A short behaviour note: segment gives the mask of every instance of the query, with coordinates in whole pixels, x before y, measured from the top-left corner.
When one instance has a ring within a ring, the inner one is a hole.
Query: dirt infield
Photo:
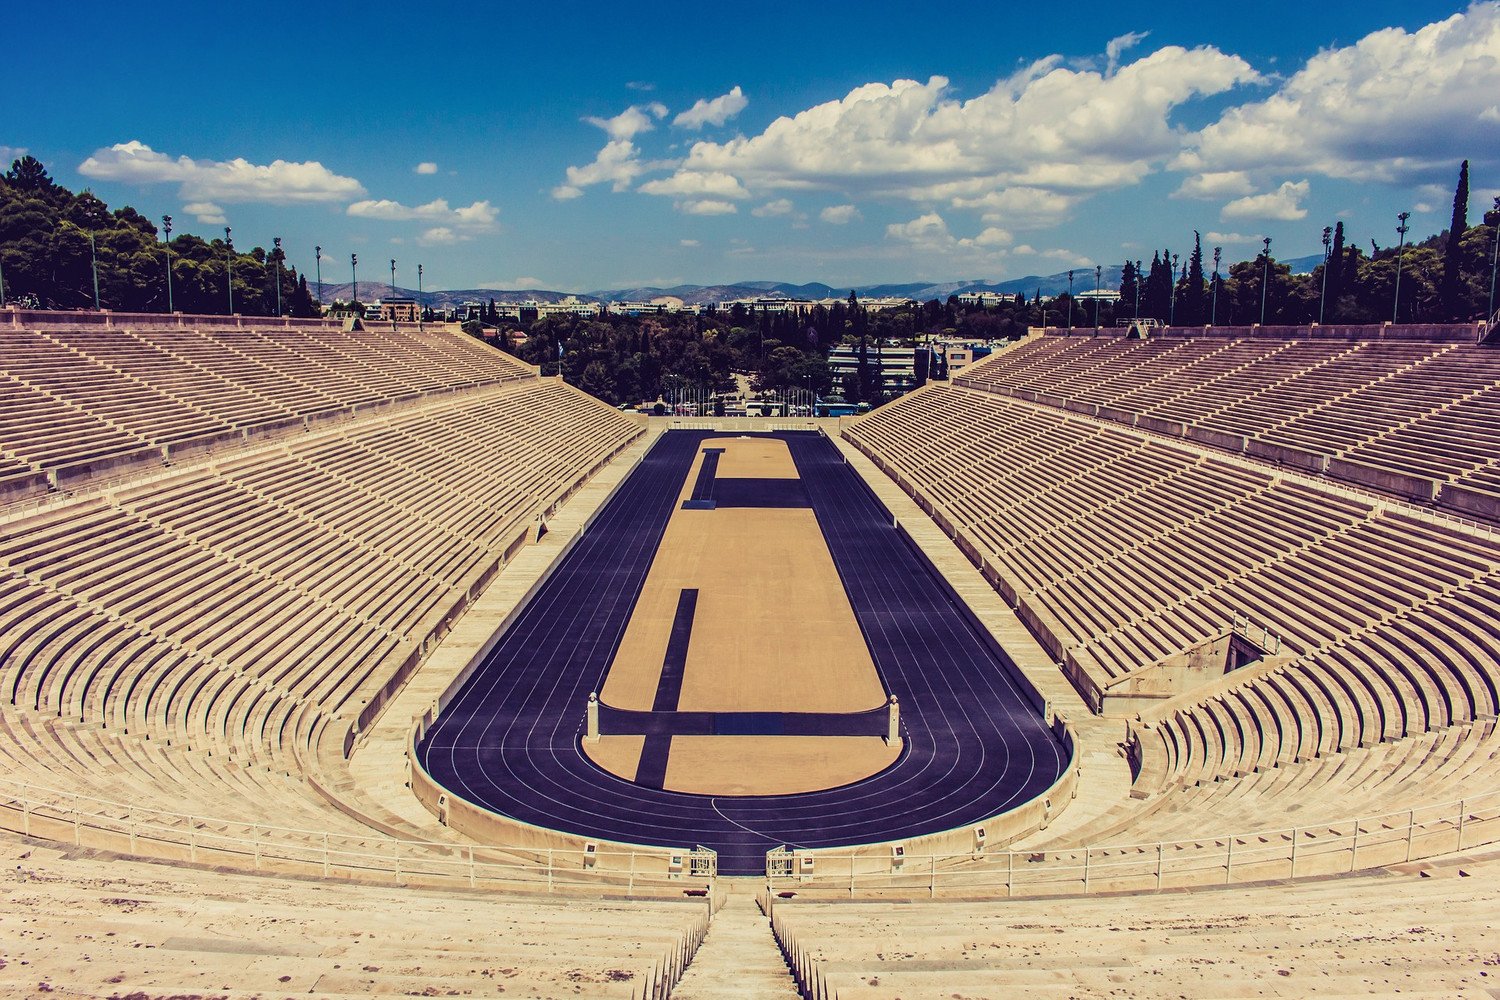
[[[887,698],[811,507],[720,506],[716,509],[681,509],[692,494],[708,449],[719,449],[716,481],[796,480],[797,470],[785,441],[758,437],[707,438],[693,463],[603,687],[600,700],[619,709],[651,710],[663,681],[663,666],[683,590],[698,591],[677,706],[680,711],[757,712],[860,712],[881,706]],[[896,755],[878,739],[848,737],[679,736],[673,740],[663,788],[707,794],[777,794],[837,786],[870,775],[890,764]],[[604,737],[587,751],[598,765],[624,777],[635,778],[643,741],[638,737]]]

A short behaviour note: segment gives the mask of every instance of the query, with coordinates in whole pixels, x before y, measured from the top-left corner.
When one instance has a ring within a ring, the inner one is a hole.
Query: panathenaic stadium
[[[1500,732],[1500,349],[1480,325],[1038,331],[976,365],[857,417],[702,419],[625,414],[447,326],[29,311],[0,309],[0,839],[8,897],[0,923],[0,994],[115,998],[357,996],[956,998],[1409,996],[1500,996]]]

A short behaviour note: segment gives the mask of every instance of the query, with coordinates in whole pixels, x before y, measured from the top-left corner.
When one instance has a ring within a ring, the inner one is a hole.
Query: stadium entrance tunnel
[[[721,874],[762,874],[772,849],[805,851],[941,837],[951,830],[967,844],[973,825],[986,824],[998,838],[1036,828],[1060,807],[1073,776],[1071,735],[1039,712],[1040,698],[828,439],[816,431],[745,435],[676,430],[663,433],[476,666],[414,735],[413,790],[451,826],[493,844],[566,847],[584,840],[682,850],[698,845],[716,852]]]

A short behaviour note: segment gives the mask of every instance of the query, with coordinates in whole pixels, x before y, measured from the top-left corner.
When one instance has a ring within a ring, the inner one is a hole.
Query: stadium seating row
[[[1500,429],[1500,350],[1471,343],[1326,339],[1285,340],[1224,337],[1158,337],[1137,340],[1113,334],[1095,337],[1043,336],[1030,338],[1004,354],[1003,361],[975,366],[955,378],[955,384],[1083,410],[1106,418],[1297,466],[1396,496],[1445,506],[1492,520],[1500,517],[1500,464],[1489,444]]]
[[[0,503],[32,497],[50,488],[138,470],[207,449],[238,445],[253,437],[304,429],[310,422],[428,393],[526,378],[531,371],[516,360],[440,327],[421,333],[374,329],[354,334],[330,329],[265,331],[236,328],[35,329],[0,327],[0,351],[5,356],[0,408]]]
[[[429,390],[406,404],[303,435],[220,452],[165,475],[128,479],[37,512],[14,507],[0,535],[0,682],[0,777],[104,799],[245,823],[269,823],[378,839],[380,835],[328,806],[307,783],[322,741],[339,742],[431,647],[552,506],[640,431],[617,412],[555,380],[508,377],[521,367],[504,359],[490,367],[507,378],[458,393],[432,393],[463,373],[469,347],[411,365]],[[332,384],[357,388],[360,369],[351,365]],[[54,342],[37,354],[70,353]]]

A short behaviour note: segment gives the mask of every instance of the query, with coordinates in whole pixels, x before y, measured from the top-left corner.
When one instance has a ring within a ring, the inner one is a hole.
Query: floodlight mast
[[[95,234],[90,230],[89,237],[91,252],[91,268],[93,284],[93,293],[95,310],[100,311],[100,301]]]
[[[169,214],[162,217],[164,232],[164,236],[166,252],[166,284],[167,288],[169,313],[174,312],[172,279],[171,243],[172,218]]]
[[[234,315],[232,281],[232,269],[233,247],[230,227],[226,226],[224,229],[226,245],[227,277],[227,281],[229,308],[229,315]]]
[[[1409,230],[1408,220],[1412,214],[1408,211],[1402,211],[1398,216],[1399,223],[1397,230],[1399,236],[1398,257],[1395,281],[1392,324],[1398,323],[1399,315],[1399,296],[1405,236]]]
[[[1217,296],[1221,277],[1220,273],[1222,254],[1222,247],[1215,247],[1213,253],[1214,266],[1213,285],[1211,300],[1211,326],[1216,325]]]
[[[320,316],[322,313],[322,308],[321,257],[322,247],[318,244],[315,249],[316,284],[317,288],[317,299]]]
[[[1269,252],[1272,240],[1269,236],[1263,238],[1263,272],[1260,323],[1263,327],[1265,321],[1270,256]]]
[[[280,264],[282,238],[273,236],[273,272],[276,289],[276,314],[279,318],[282,314],[281,299]]]

